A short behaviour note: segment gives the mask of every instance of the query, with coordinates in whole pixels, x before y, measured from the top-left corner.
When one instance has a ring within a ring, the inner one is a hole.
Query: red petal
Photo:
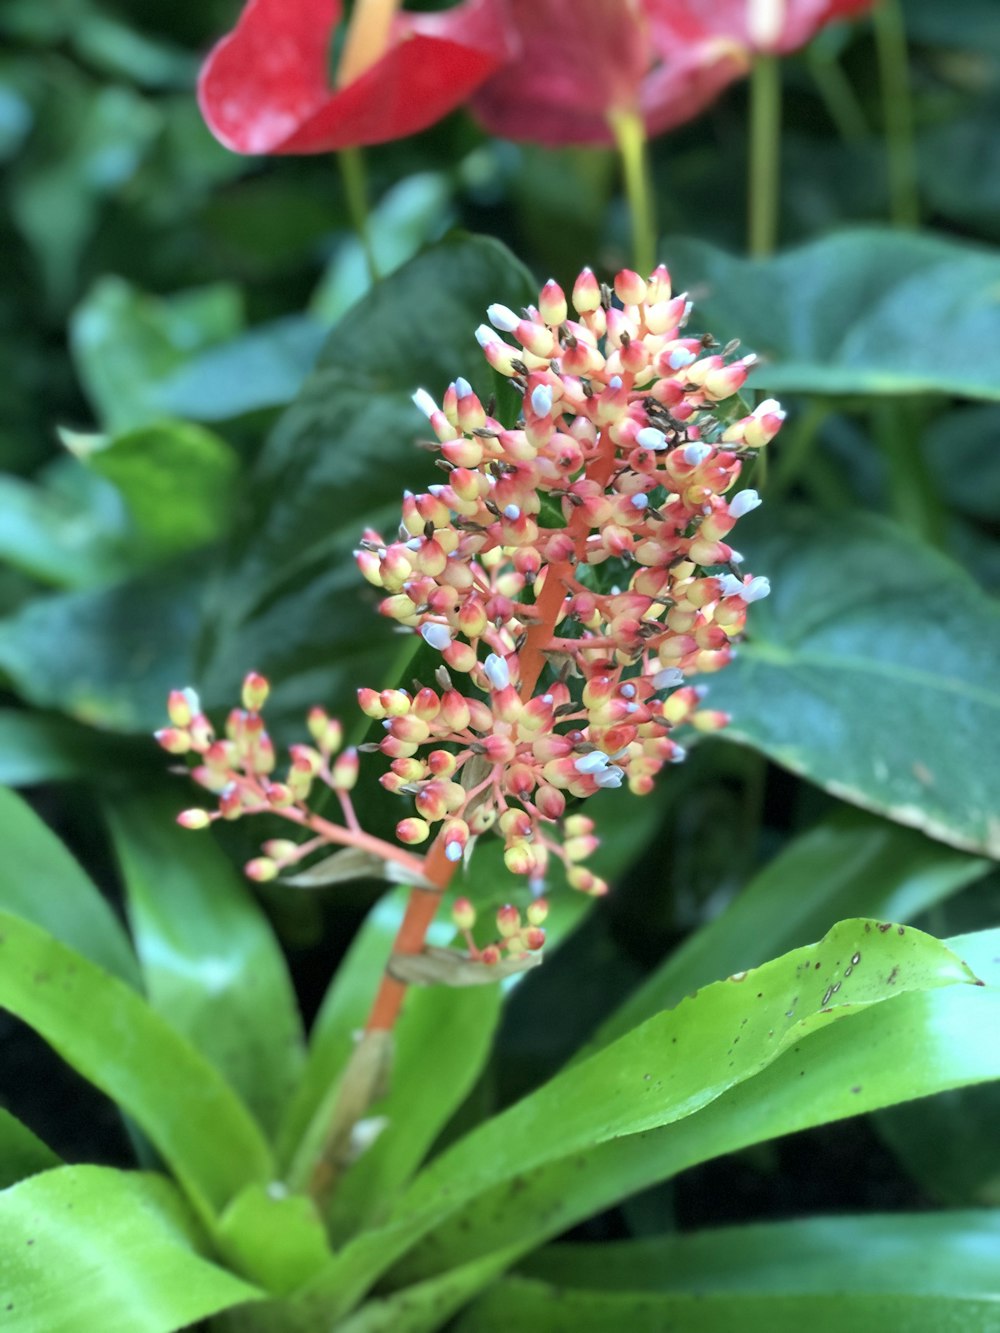
[[[477,92],[470,105],[488,131],[510,138],[548,144],[611,143],[607,117],[609,108],[635,105],[638,86],[651,62],[638,0],[510,0],[511,19],[523,46],[518,63],[498,73]]]
[[[341,90],[330,89],[328,66],[331,34],[341,15],[341,0],[250,0],[233,32],[219,42],[206,60],[199,82],[199,100],[204,118],[217,138],[229,148],[242,153],[308,153],[381,142],[411,134],[431,124],[465,100],[480,83],[510,56],[512,37],[505,24],[502,0],[470,0],[442,13],[397,16],[389,49],[368,71]]]
[[[787,54],[803,46],[824,26],[835,19],[852,17],[871,8],[875,0],[772,0],[772,4],[753,5],[752,0],[644,0],[653,28],[681,43],[702,39],[708,34],[731,40],[748,51],[759,50]],[[770,36],[764,35],[769,13],[774,15],[774,33]],[[755,11],[758,17],[755,25],[750,24]]]

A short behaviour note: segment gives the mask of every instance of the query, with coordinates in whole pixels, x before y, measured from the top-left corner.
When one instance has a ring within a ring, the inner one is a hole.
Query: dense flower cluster
[[[390,542],[370,530],[356,556],[365,578],[386,592],[381,612],[416,631],[443,658],[434,689],[359,691],[362,709],[386,729],[379,748],[392,761],[383,785],[414,797],[415,815],[401,820],[396,833],[407,844],[421,843],[436,825],[449,860],[459,861],[472,837],[495,825],[504,839],[507,868],[540,880],[553,853],[565,860],[571,885],[599,893],[607,886],[578,862],[595,844],[591,829],[560,842],[555,835],[568,801],[626,783],[638,795],[649,791],[659,768],[684,756],[670,732],[683,723],[707,731],[725,724],[725,715],[701,707],[704,686],[685,684],[686,675],[714,672],[727,663],[751,602],[767,594],[767,580],[739,573],[740,556],[726,541],[736,521],[760,502],[753,489],[731,493],[747,455],[773,438],[784,415],[773,400],[729,422],[717,406],[741,388],[753,359],[684,333],[691,303],[673,290],[662,265],[647,281],[629,270],[618,274],[612,294],[586,269],[574,285],[572,319],[564,292],[552,281],[522,315],[496,305],[476,335],[491,367],[509,378],[523,398],[523,416],[514,430],[495,420],[463,379],[450,384],[440,407],[422,389],[415,397],[436,435],[446,480],[422,494],[405,494],[399,536]]]
[[[642,796],[662,766],[684,758],[674,730],[715,731],[729,719],[702,704],[706,686],[688,682],[726,666],[751,604],[769,592],[767,579],[746,574],[728,538],[739,518],[760,504],[756,490],[736,488],[743,463],[775,435],[785,415],[772,399],[745,415],[737,396],[754,358],[684,332],[691,306],[661,265],[647,280],[626,269],[609,290],[584,269],[568,299],[554,281],[521,314],[496,304],[476,336],[490,366],[509,379],[523,401],[517,425],[506,428],[461,378],[449,386],[439,407],[424,389],[414,396],[434,432],[444,481],[403,499],[401,524],[393,541],[369,529],[355,555],[364,577],[382,591],[381,611],[441,655],[432,682],[405,689],[359,689],[359,707],[385,731],[373,748],[390,760],[381,784],[414,803],[390,843],[363,830],[352,802],[359,752],[342,748],[342,728],[320,708],[308,716],[312,744],[292,746],[282,776],[260,713],[270,687],[256,672],[245,678],[242,700],[218,738],[192,691],[174,691],[160,742],[169,753],[197,759],[191,776],[218,799],[215,810],[188,810],[179,818],[188,828],[268,812],[296,824],[306,839],[272,839],[246,868],[253,879],[268,880],[331,845],[342,850],[323,866],[329,880],[371,874],[442,890],[476,838],[491,828],[503,838],[506,866],[540,894],[551,857],[562,860],[571,886],[597,896],[608,886],[583,863],[598,845],[593,819],[572,808],[581,799],[624,784]],[[471,937],[475,909],[460,899],[454,915],[474,961],[498,963],[505,950],[511,965],[542,946],[545,903],[536,902],[524,923],[514,907],[500,909],[497,942],[479,949]],[[334,792],[343,822],[335,824],[309,808],[317,782]],[[434,837],[426,857],[412,849]]]

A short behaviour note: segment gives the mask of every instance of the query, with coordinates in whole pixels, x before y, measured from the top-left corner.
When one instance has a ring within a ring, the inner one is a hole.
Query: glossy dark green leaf
[[[161,766],[160,755],[150,753],[147,741],[129,742],[80,725],[60,716],[27,709],[2,708],[0,712],[0,785],[19,787],[72,778],[91,777],[117,770],[132,772],[149,760],[149,767]]]
[[[918,833],[856,811],[843,810],[792,841],[730,902],[726,910],[688,938],[600,1028],[592,1044],[601,1046],[659,1010],[677,1004],[685,994],[723,975],[752,965],[820,934],[838,919],[861,914],[904,923],[986,873],[992,863],[940,845]]]
[[[51,595],[31,602],[0,622],[0,670],[21,697],[37,706],[62,711],[82,722],[111,731],[150,732],[163,723],[167,691],[189,683],[194,677],[194,640],[198,629],[200,588],[194,569],[181,568],[148,575],[109,589]]]
[[[520,1208],[521,1184],[543,1178],[548,1167],[569,1160],[576,1167],[595,1153],[615,1150],[614,1145],[645,1140],[676,1122],[696,1124],[724,1094],[747,1083],[752,1086],[786,1050],[810,1049],[824,1027],[850,1027],[868,1009],[894,1008],[909,990],[949,988],[973,975],[944,945],[912,929],[854,920],[840,923],[817,944],[793,951],[759,968],[704,988],[673,1010],[659,1014],[586,1061],[561,1072],[547,1084],[450,1147],[420,1173],[400,1201],[386,1225],[347,1246],[321,1281],[345,1310],[391,1261],[433,1229],[438,1247],[443,1235],[454,1241],[448,1217],[487,1191],[500,1192],[515,1212]],[[590,1173],[580,1173],[576,1188],[560,1182],[570,1199],[591,1188]],[[497,1208],[492,1195],[479,1220],[489,1228],[506,1209]],[[477,1230],[465,1212],[456,1224],[460,1237]]]
[[[354,707],[354,688],[368,679],[381,680],[396,650],[393,632],[377,615],[350,553],[366,523],[397,522],[391,516],[405,487],[417,488],[433,479],[430,459],[414,447],[427,425],[410,398],[421,385],[439,396],[456,376],[463,375],[487,398],[493,379],[473,335],[491,301],[521,305],[531,296],[528,278],[521,266],[495,241],[454,236],[425,251],[375,287],[332,331],[312,375],[268,442],[251,483],[251,508],[240,537],[240,553],[209,616],[210,656],[200,682],[209,698],[228,698],[247,662],[284,683],[275,708],[305,705],[319,697],[334,710]]]
[[[994,1296],[883,1294],[830,1293],[820,1299],[813,1295],[717,1295],[691,1294],[657,1295],[569,1290],[515,1278],[498,1284],[458,1321],[457,1333],[505,1333],[512,1328],[543,1328],[550,1333],[603,1333],[614,1327],[673,1330],[679,1333],[730,1333],[737,1328],[746,1333],[798,1333],[804,1326],[818,1333],[841,1333],[846,1327],[857,1333],[885,1333],[886,1328],[904,1329],[909,1333],[997,1333],[1000,1328],[1000,1301]]]
[[[159,421],[112,436],[67,436],[63,439],[89,468],[113,484],[122,496],[143,542],[158,555],[176,554],[206,544],[225,535],[235,509],[239,463],[236,454],[224,440],[201,426],[179,421]]]
[[[81,588],[105,583],[127,572],[126,555],[120,533],[108,532],[106,516],[42,487],[12,476],[0,476],[0,508],[4,520],[0,530],[0,562],[20,571],[43,583],[62,588]]]
[[[252,1117],[220,1075],[133,990],[32,924],[3,911],[0,915],[0,1004],[36,1030],[67,1062],[118,1103],[122,1110],[132,1116],[177,1176],[194,1205],[207,1220],[248,1183],[270,1179],[272,1168],[269,1151]]]
[[[223,421],[266,408],[286,406],[299,392],[328,334],[327,326],[308,315],[289,315],[256,327],[198,353],[163,381],[156,396],[163,412],[200,421]]]
[[[0,1254],[0,1288],[5,1333],[80,1333],[89,1328],[106,1333],[170,1333],[233,1305],[257,1299],[259,1291],[201,1256],[196,1224],[175,1188],[165,1178],[92,1166],[72,1166],[46,1172],[0,1192],[0,1226],[5,1240]]]
[[[378,273],[385,278],[418,253],[421,247],[438,239],[447,228],[452,211],[452,187],[447,176],[439,172],[419,172],[405,178],[392,186],[371,210],[367,222],[367,243],[371,248]],[[335,252],[311,301],[312,313],[332,325],[371,289],[371,274],[364,247],[357,235],[343,238]]]
[[[922,442],[927,466],[942,495],[963,514],[992,523],[1000,511],[1000,407],[989,405],[965,405],[941,414],[929,426]]]
[[[393,1276],[401,1285],[519,1241],[523,1253],[625,1197],[699,1163],[786,1134],[957,1087],[1000,1080],[1000,931],[953,938],[949,943],[989,985],[985,987],[949,987],[926,993],[914,992],[856,1014],[849,1023],[833,1023],[797,1045],[756,1076],[736,1086],[698,1113],[656,1130],[619,1139],[508,1178],[442,1224],[415,1248]]]
[[[59,307],[71,300],[83,251],[96,229],[103,201],[116,196],[129,184],[149,152],[161,124],[155,106],[128,86],[93,86],[71,67],[48,77],[48,97],[43,99],[33,152],[16,173],[11,198],[11,215],[32,249],[42,271],[48,296]]]
[[[109,904],[64,845],[21,797],[0,787],[0,839],[5,850],[0,862],[0,907],[49,931],[54,937],[89,960],[140,990],[142,977],[128,935]]]
[[[760,749],[777,762],[843,798],[969,851],[996,853],[1000,846],[996,793],[1000,778],[981,739],[1000,725],[1000,693],[988,665],[1000,657],[1000,607],[957,566],[885,521],[859,514],[826,521],[809,512],[792,510],[769,514],[767,524],[750,524],[740,543],[754,572],[770,577],[773,595],[753,608],[748,638],[736,663],[712,681],[711,703],[733,715],[727,736]]]
[[[997,29],[995,9],[990,0],[963,0],[947,11],[935,0],[906,0],[905,17],[908,37],[913,41],[941,47],[946,50],[963,50],[980,55],[987,51],[1000,57],[1000,33]]]
[[[921,191],[935,211],[947,220],[968,228],[986,239],[997,240],[1000,235],[1000,186],[997,181],[1000,168],[1000,150],[994,130],[999,103],[995,80],[993,98],[974,102],[971,114],[940,121],[924,130],[918,141]],[[997,54],[1000,57],[1000,38],[996,38]],[[995,14],[990,14],[990,22],[995,29]]]
[[[208,835],[181,829],[174,823],[184,794],[118,799],[107,811],[126,887],[128,911],[151,1005],[225,1076],[270,1134],[274,1130],[301,1073],[304,1050],[301,1022],[284,959],[270,926],[248,887]]]
[[[161,386],[198,351],[234,336],[242,326],[242,304],[238,289],[224,283],[158,298],[142,293],[122,278],[107,276],[97,282],[74,312],[71,323],[71,347],[80,377],[104,428],[115,433],[147,424],[165,415],[160,396]]]
[[[61,1160],[48,1146],[6,1109],[0,1106],[0,1191],[25,1178],[59,1165]]]
[[[1000,1236],[1000,1212],[982,1209],[951,1212],[822,1217],[717,1228],[629,1241],[594,1244],[559,1244],[544,1248],[518,1265],[521,1273],[556,1285],[609,1290],[660,1291],[831,1293],[839,1291],[933,1293],[944,1295],[996,1294],[996,1249]]]
[[[794,391],[834,394],[900,394],[935,392],[996,401],[1000,396],[1000,304],[992,297],[1000,280],[1000,255],[952,238],[885,230],[841,230],[768,260],[739,259],[696,240],[672,240],[664,247],[677,285],[690,290],[697,301],[697,326],[711,330],[723,343],[734,336],[763,359],[753,376],[753,387],[778,393]]]

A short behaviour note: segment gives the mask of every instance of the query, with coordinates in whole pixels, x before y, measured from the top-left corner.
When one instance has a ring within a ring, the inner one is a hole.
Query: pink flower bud
[[[535,926],[541,926],[547,918],[549,910],[549,906],[546,898],[539,898],[534,901],[527,907],[526,912],[527,919],[530,925]]]
[[[638,305],[647,299],[647,284],[638,273],[624,268],[616,275],[614,283],[615,292],[624,305]]]
[[[422,843],[430,836],[430,826],[423,818],[409,817],[400,821],[396,826],[396,835],[400,842],[410,845]]]
[[[521,923],[520,913],[516,907],[508,904],[498,909],[496,916],[496,922],[498,931],[503,938],[508,939],[517,934],[520,929]]]
[[[263,706],[270,692],[270,684],[264,676],[256,672],[250,672],[245,676],[242,688],[242,703],[244,708],[252,712],[258,712]]]
[[[566,320],[568,312],[566,298],[562,288],[555,281],[550,279],[542,288],[539,297],[539,312],[541,317],[546,324],[552,326],[559,326]]]
[[[459,930],[468,931],[474,927],[477,915],[473,905],[467,897],[461,897],[456,899],[452,907],[452,918],[454,923]]]
[[[198,808],[192,808],[179,813],[176,822],[182,827],[189,830],[198,830],[206,828],[212,821],[212,816],[208,811]]]
[[[195,715],[201,710],[197,697],[192,690],[172,690],[168,695],[167,708],[168,716],[172,724],[178,728],[187,728],[191,723]]]
[[[245,865],[244,872],[252,880],[262,883],[275,879],[278,873],[278,867],[274,861],[267,857],[260,857],[252,860]]]
[[[154,734],[159,745],[168,753],[175,755],[183,755],[191,750],[191,738],[188,732],[175,727],[158,729]]]
[[[350,792],[356,784],[359,772],[359,757],[356,749],[352,747],[342,752],[337,758],[331,769],[331,784],[336,791]]]
[[[572,303],[577,312],[582,315],[588,312],[596,310],[600,305],[601,297],[600,287],[596,278],[590,268],[584,268],[574,283],[572,294]]]

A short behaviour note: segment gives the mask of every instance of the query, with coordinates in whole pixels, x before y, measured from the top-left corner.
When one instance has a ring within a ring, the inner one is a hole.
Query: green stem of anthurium
[[[754,58],[750,82],[750,128],[748,190],[748,237],[750,254],[756,257],[768,256],[774,252],[777,240],[778,209],[780,178],[781,97],[781,74],[778,56],[761,54]]]
[[[358,147],[339,150],[338,155],[349,215],[363,250],[372,285],[379,280],[379,274],[371,239],[366,177],[363,153]]]
[[[894,226],[906,228],[915,227],[919,222],[919,202],[914,131],[913,103],[910,88],[910,72],[905,27],[899,0],[882,0],[872,12],[880,77],[883,121],[886,144],[891,215]]]
[[[655,198],[650,177],[647,135],[641,115],[631,110],[609,112],[609,121],[622,162],[625,187],[632,227],[633,261],[636,271],[644,275],[651,273],[656,261],[656,237]]]

